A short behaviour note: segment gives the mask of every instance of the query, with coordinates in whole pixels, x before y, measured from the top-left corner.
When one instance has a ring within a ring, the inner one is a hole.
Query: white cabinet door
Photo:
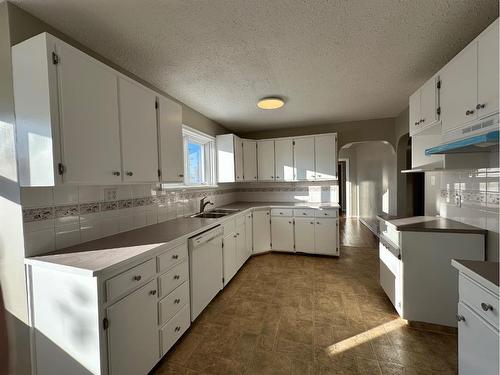
[[[234,135],[230,134],[225,134],[223,135],[218,135],[216,138],[217,160],[217,176],[218,182],[236,182],[235,170]]]
[[[338,255],[338,238],[337,234],[338,226],[338,219],[328,218],[316,218],[315,229],[315,251],[317,254]]]
[[[243,173],[245,181],[257,181],[257,142],[249,140],[243,140]]]
[[[244,174],[243,155],[243,144],[242,140],[238,137],[234,136],[234,141],[233,139],[234,145],[235,171],[235,175],[236,181],[243,181]]]
[[[157,149],[158,145],[156,111],[156,95],[150,90],[134,82],[121,78],[119,80],[119,96],[120,118],[122,160],[123,166],[123,180],[126,182],[151,182],[158,181],[158,153]]]
[[[236,273],[238,269],[237,264],[238,264],[237,245],[237,237],[236,233],[231,233],[223,238],[223,268],[224,282],[224,286],[226,286]]]
[[[253,253],[259,253],[271,250],[271,233],[270,210],[258,210],[253,212]]]
[[[243,223],[237,226],[235,232],[236,230],[236,250],[237,256],[236,269],[238,269],[246,262],[247,258],[247,252],[246,235],[245,224],[243,221]]]
[[[252,254],[253,248],[253,220],[252,213],[248,213],[245,217],[245,229],[246,251],[246,260]]]
[[[274,140],[264,140],[257,142],[258,160],[258,180],[263,181],[275,181],[275,157]]]
[[[59,91],[59,101],[62,157],[66,170],[63,176],[64,183],[92,183],[97,184],[116,183],[121,181],[120,136],[118,107],[117,76],[114,72],[83,53],[64,43],[56,43],[56,49],[60,59],[57,68]]]
[[[281,251],[294,252],[294,240],[293,221],[293,217],[272,217],[271,222],[272,249],[277,251]]]
[[[337,143],[335,134],[328,134],[314,137],[315,171],[315,180],[329,180],[336,179],[337,175],[337,152],[336,147]]]
[[[421,91],[420,104],[420,113],[422,122],[420,126],[424,128],[433,124],[438,120],[437,109],[437,77],[433,77],[424,84],[420,90]]]
[[[499,363],[498,359],[499,347],[499,333],[492,327],[465,305],[461,301],[458,305],[458,316],[465,319],[458,322],[458,358],[459,374],[474,374],[495,375],[499,374]]]
[[[498,112],[499,108],[499,20],[497,19],[484,33],[479,36],[478,43],[478,94],[477,109],[479,118],[493,113]]]
[[[161,181],[166,182],[182,182],[184,175],[184,158],[182,128],[182,105],[164,97],[158,97],[158,131],[159,157],[161,176]]]
[[[286,139],[279,140],[275,140],[275,173],[276,181],[292,181],[294,178],[293,153],[293,145],[292,140]]]
[[[420,109],[421,101],[421,91],[420,89],[410,96],[409,101],[409,130],[410,136],[417,132],[419,128],[421,117],[420,113],[421,113]]]
[[[315,217],[307,218],[297,217],[293,220],[295,220],[295,251],[309,253],[315,253]]]
[[[441,71],[440,75],[442,83],[440,91],[440,99],[442,126],[444,132],[454,129],[476,118],[477,92],[477,42],[474,42],[469,45],[453,60]]]
[[[146,374],[153,368],[159,358],[159,344],[157,300],[157,284],[156,279],[111,306],[107,310],[107,318],[109,322],[108,337],[109,370],[110,374],[119,375],[127,375]]]
[[[312,136],[307,138],[299,138],[294,140],[294,153],[293,157],[294,159],[295,179],[300,181],[305,180],[310,181],[315,180],[314,139]]]

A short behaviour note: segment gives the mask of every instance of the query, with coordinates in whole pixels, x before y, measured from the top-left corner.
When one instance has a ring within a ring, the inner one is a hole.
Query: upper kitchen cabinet
[[[243,181],[257,181],[257,142],[250,140],[242,140],[243,156]]]
[[[218,182],[234,182],[243,181],[243,147],[242,140],[234,134],[225,134],[216,136],[217,162],[217,170]]]
[[[337,134],[326,134],[324,135],[319,135],[314,137],[315,172],[315,180],[331,180],[337,178]]]
[[[139,84],[124,78],[119,77],[119,105],[121,137],[121,147],[123,167],[123,180],[126,182],[145,182],[158,181],[158,144],[156,110],[156,94],[152,91]]]
[[[444,140],[448,141],[457,139],[490,130],[487,123],[476,126],[463,126],[489,115],[498,113],[499,91],[498,87],[499,75],[498,71],[499,53],[498,19],[482,33],[444,67],[440,74],[442,83],[440,95],[442,115],[442,124],[444,136]]]
[[[77,184],[92,183],[117,183],[121,181],[120,138],[117,87],[117,76],[113,70],[87,55],[46,33],[43,33],[12,47],[13,73],[20,182],[21,186],[51,186],[61,183],[73,183]]]
[[[304,138],[298,138],[294,139],[293,144],[293,154],[295,176],[295,180],[300,181],[315,181],[315,160],[314,145],[315,139],[312,137],[306,137]]]
[[[416,135],[425,129],[437,123],[439,119],[438,99],[439,81],[438,76],[435,76],[429,80],[417,91],[409,98],[409,110],[410,124],[409,128],[410,132],[410,136]]]
[[[294,165],[293,158],[294,154],[293,143],[292,139],[278,139],[274,141],[275,147],[275,180],[279,182],[282,181],[294,181]]]
[[[164,97],[158,97],[158,136],[159,158],[160,180],[163,182],[183,182],[184,176],[184,158],[182,128],[182,105]]]
[[[274,140],[261,140],[257,142],[258,169],[258,181],[275,181],[275,145]]]

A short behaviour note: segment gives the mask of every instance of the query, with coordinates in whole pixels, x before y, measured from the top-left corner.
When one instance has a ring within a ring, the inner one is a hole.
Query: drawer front
[[[184,282],[184,283],[159,302],[159,324],[163,324],[169,320],[185,305],[189,302],[189,282]]]
[[[316,217],[334,217],[334,218],[338,216],[338,210],[334,209],[319,209],[321,210],[316,210]]]
[[[222,224],[224,231],[224,236],[226,236],[234,232],[235,230],[235,220],[233,219],[227,221]]]
[[[188,255],[187,243],[184,243],[162,254],[157,257],[158,263],[158,268],[160,272],[166,270],[179,263],[186,259]]]
[[[152,278],[156,274],[155,259],[151,259],[126,271],[106,281],[106,293],[107,301],[110,301],[143,284]]]
[[[496,328],[499,329],[499,297],[494,295],[486,290],[463,274],[460,274],[459,279],[459,292],[460,300],[470,307],[475,312]]]
[[[271,211],[271,215],[274,216],[292,216],[293,214],[293,209],[272,209]]]
[[[315,215],[315,209],[294,209],[293,211],[293,215],[296,217],[314,217]]]
[[[160,284],[160,297],[166,296],[176,288],[183,283],[188,280],[189,276],[189,265],[187,260],[184,260],[183,262],[175,266],[164,274],[160,276],[159,280]]]
[[[189,304],[187,304],[164,326],[161,328],[160,332],[162,355],[164,355],[175,343],[190,326],[190,315]]]

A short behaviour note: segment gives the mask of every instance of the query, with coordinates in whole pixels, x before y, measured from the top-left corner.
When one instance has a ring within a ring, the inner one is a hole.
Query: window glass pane
[[[203,184],[203,147],[201,144],[188,141],[187,147],[188,159],[187,167],[188,184]]]

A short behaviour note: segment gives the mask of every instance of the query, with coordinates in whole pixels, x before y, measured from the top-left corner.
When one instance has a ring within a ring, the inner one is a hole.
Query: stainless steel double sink
[[[212,210],[198,213],[190,216],[190,217],[195,218],[210,218],[215,219],[223,217],[237,212],[241,210],[237,209],[214,209]]]

